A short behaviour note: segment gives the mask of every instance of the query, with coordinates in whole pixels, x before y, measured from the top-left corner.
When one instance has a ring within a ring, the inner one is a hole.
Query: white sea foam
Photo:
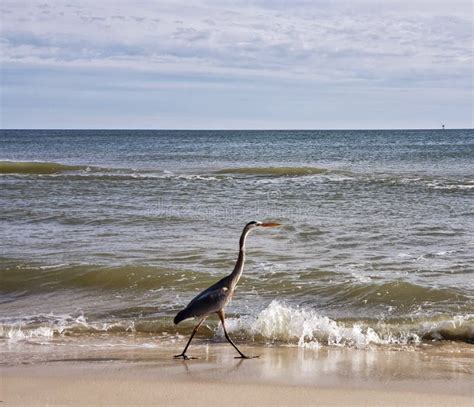
[[[427,186],[433,189],[450,190],[469,190],[474,188],[474,185],[470,181],[463,183],[443,182],[437,181],[433,181],[435,182],[431,182],[427,183]]]
[[[260,336],[270,342],[282,342],[308,348],[316,348],[322,345],[343,346],[351,346],[363,348],[371,344],[390,344],[417,343],[421,341],[417,334],[404,338],[391,335],[381,335],[373,329],[362,324],[355,324],[348,326],[337,322],[312,310],[287,305],[275,300],[255,317],[243,317],[235,319],[229,319],[227,324],[229,331],[240,331],[253,337]]]
[[[227,319],[227,330],[250,342],[260,342],[291,345],[311,349],[317,349],[322,346],[328,346],[365,348],[371,345],[418,345],[424,340],[436,340],[451,339],[472,342],[474,338],[474,314],[454,316],[448,319],[430,320],[420,320],[405,324],[378,321],[369,326],[366,322],[350,323],[338,322],[311,309],[291,305],[275,300],[255,316],[245,316]],[[0,322],[0,339],[10,342],[18,342],[32,340],[48,341],[54,337],[66,335],[110,334],[150,332],[150,328],[136,327],[134,319],[105,322],[89,322],[84,315],[75,316],[47,314],[49,315],[38,315],[24,318],[20,321],[11,321],[5,320]],[[165,325],[160,324],[160,328],[156,327],[151,330],[165,336],[169,336]],[[217,328],[217,335],[224,336],[220,324]]]
[[[286,343],[308,348],[317,348],[322,345],[364,348],[371,344],[382,345],[416,345],[420,343],[423,337],[434,339],[453,338],[473,339],[474,335],[473,315],[461,316],[445,321],[434,322],[427,321],[417,325],[406,326],[394,325],[390,326],[378,322],[374,327],[370,327],[363,323],[346,324],[335,321],[312,310],[288,305],[278,301],[274,300],[255,317],[246,316],[238,318],[228,319],[227,326],[230,332],[241,333],[254,339],[259,337],[268,342]],[[219,326],[218,334],[222,335],[222,331]]]
[[[51,338],[55,336],[67,334],[75,334],[99,332],[107,333],[120,332],[135,332],[135,326],[134,321],[126,321],[106,323],[89,323],[83,314],[75,317],[67,314],[57,315],[49,314],[47,315],[38,315],[24,318],[20,321],[13,322],[3,321],[0,324],[0,338],[14,342],[38,338]]]

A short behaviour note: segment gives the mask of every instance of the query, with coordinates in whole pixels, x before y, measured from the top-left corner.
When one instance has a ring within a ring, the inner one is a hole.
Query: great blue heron
[[[174,356],[175,358],[194,359],[194,358],[185,354],[194,336],[199,328],[208,316],[216,312],[221,321],[223,330],[226,338],[239,354],[238,358],[252,358],[242,353],[231,339],[226,330],[224,309],[232,297],[236,286],[241,276],[245,260],[245,244],[248,234],[257,227],[274,227],[281,224],[271,222],[261,223],[263,222],[252,221],[245,226],[241,235],[239,243],[239,255],[233,271],[231,274],[223,278],[196,296],[183,310],[178,313],[174,319],[175,324],[192,317],[196,317],[200,318],[191,335],[182,353]]]

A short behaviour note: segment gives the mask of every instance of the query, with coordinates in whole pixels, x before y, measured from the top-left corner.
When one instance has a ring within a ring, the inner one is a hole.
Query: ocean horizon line
[[[438,130],[442,131],[453,130],[474,130],[474,127],[467,128],[459,127],[446,128],[436,127],[426,128],[422,127],[392,128],[117,128],[112,127],[108,128],[104,127],[90,128],[61,128],[0,128],[0,131],[187,131],[191,132],[216,131],[244,131],[248,132],[281,131],[299,131],[303,132],[320,131],[403,131],[429,131]]]

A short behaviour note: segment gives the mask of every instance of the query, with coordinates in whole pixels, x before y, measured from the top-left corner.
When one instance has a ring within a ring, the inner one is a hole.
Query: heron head
[[[268,222],[250,221],[246,226],[246,228],[253,229],[259,227],[275,227],[280,226],[280,224],[275,222]]]

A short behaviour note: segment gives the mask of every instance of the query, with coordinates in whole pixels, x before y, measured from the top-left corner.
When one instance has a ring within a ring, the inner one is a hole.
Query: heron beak
[[[266,227],[274,227],[281,226],[281,224],[273,222],[265,222],[267,223],[263,223],[259,226]]]

